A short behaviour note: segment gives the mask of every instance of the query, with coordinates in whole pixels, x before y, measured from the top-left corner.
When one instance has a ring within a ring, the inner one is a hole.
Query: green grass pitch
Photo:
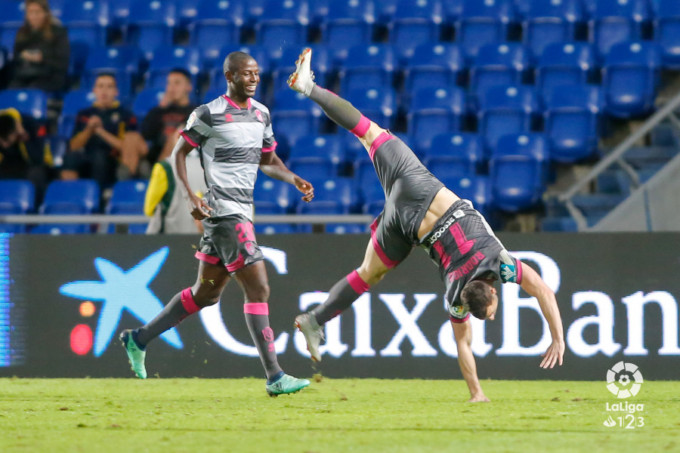
[[[467,404],[467,391],[463,381],[421,380],[324,379],[298,394],[270,398],[265,394],[263,379],[151,379],[144,381],[133,379],[24,379],[0,379],[0,452],[218,452],[500,452],[504,451],[539,452],[663,452],[680,451],[680,382],[645,382],[639,394],[627,400],[618,400],[607,391],[604,382],[532,381],[485,381],[481,384],[492,403]],[[644,417],[644,426],[630,429],[620,426],[606,427],[602,424],[609,417],[605,405],[623,402],[644,404],[644,411],[634,415]]]

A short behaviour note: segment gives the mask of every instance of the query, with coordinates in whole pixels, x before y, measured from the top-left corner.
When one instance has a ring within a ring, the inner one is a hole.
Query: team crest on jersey
[[[508,282],[517,283],[517,271],[515,263],[506,250],[503,250],[500,254],[501,261],[500,268],[501,277],[503,282]]]
[[[191,127],[195,124],[197,117],[196,112],[192,112],[189,117],[186,124],[186,129],[191,129]]]
[[[255,115],[260,122],[263,122],[263,118],[261,112],[258,110],[256,110],[255,113]]]
[[[451,307],[452,314],[457,317],[463,317],[465,314],[465,310],[463,306],[459,305],[455,305]]]
[[[232,122],[233,120],[232,114],[228,113],[224,115],[226,122]]]

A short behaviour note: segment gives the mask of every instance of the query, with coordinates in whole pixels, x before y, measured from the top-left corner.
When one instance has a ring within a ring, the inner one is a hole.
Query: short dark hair
[[[244,52],[238,51],[234,51],[227,55],[224,61],[223,66],[223,73],[230,72],[237,72],[242,62],[246,61],[250,59],[254,59],[252,56]]]
[[[14,118],[9,114],[0,114],[0,137],[4,140],[8,138],[16,129],[16,122]]]
[[[190,81],[191,83],[191,74],[186,69],[177,67],[172,69],[171,69],[168,74],[179,74],[185,77],[189,83]]]
[[[107,71],[97,72],[95,79],[95,84],[96,82],[96,80],[102,77],[109,77],[113,79],[117,86],[117,79],[115,73]]]
[[[474,317],[482,320],[486,319],[487,313],[487,308],[492,302],[491,286],[488,284],[480,280],[472,280],[464,286],[461,292],[461,299],[468,310]]]

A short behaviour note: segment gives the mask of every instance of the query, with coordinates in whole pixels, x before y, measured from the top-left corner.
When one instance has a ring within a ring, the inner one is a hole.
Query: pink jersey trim
[[[359,295],[363,294],[365,292],[370,288],[368,284],[362,279],[356,270],[346,276],[347,280],[350,285],[355,292]]]
[[[380,146],[386,142],[394,138],[392,135],[386,132],[383,132],[375,139],[371,145],[369,152],[370,159],[373,161],[375,153]]]
[[[245,260],[243,256],[244,255],[239,254],[239,256],[236,260],[231,263],[227,264],[226,267],[227,271],[231,273],[236,271],[244,267],[245,265]]]
[[[352,129],[349,131],[358,137],[362,137],[369,131],[371,121],[362,114],[358,124]]]
[[[516,283],[521,285],[523,273],[522,267],[522,263],[520,260],[516,259],[517,263],[517,279]]]
[[[440,256],[440,260],[443,268],[448,269],[451,260],[451,256],[445,252],[444,248],[439,240],[433,244],[433,246]]]
[[[268,303],[264,302],[254,302],[250,303],[244,303],[244,313],[248,314],[261,315],[269,315]]]
[[[470,317],[470,313],[469,313],[462,319],[456,318],[452,316],[450,316],[450,318],[451,322],[456,323],[462,323],[466,322],[469,318]]]
[[[181,293],[181,302],[185,310],[188,314],[192,314],[198,312],[201,308],[196,304],[191,291],[191,288],[185,288]]]
[[[266,147],[262,148],[262,152],[265,153],[267,153],[275,151],[277,147],[278,143],[276,142],[275,141],[271,147]]]
[[[192,146],[194,147],[198,147],[201,146],[196,143],[184,132],[184,131],[179,134]]]
[[[211,264],[217,264],[221,261],[218,257],[205,254],[205,253],[198,251],[195,254],[195,258],[208,263]]]
[[[399,262],[390,259],[385,253],[381,247],[377,240],[377,236],[376,232],[378,219],[377,219],[372,223],[371,227],[371,238],[373,247],[381,261],[387,266],[385,267],[391,268],[395,267]]]
[[[241,110],[241,107],[237,104],[230,98],[225,94],[222,94],[223,98],[233,107],[237,109]],[[250,107],[250,99],[248,99],[248,107]]]

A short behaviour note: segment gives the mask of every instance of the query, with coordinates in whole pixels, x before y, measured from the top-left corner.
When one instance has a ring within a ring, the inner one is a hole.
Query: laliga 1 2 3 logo
[[[636,364],[620,361],[607,370],[606,380],[608,390],[619,399],[625,399],[636,396],[640,391],[643,380],[642,374]],[[605,408],[610,415],[603,423],[606,427],[611,428],[617,426],[627,429],[632,429],[644,427],[644,417],[641,415],[644,410],[644,404],[640,403],[631,403],[625,400],[624,402],[612,403],[607,402]],[[612,412],[616,413],[613,418]]]

